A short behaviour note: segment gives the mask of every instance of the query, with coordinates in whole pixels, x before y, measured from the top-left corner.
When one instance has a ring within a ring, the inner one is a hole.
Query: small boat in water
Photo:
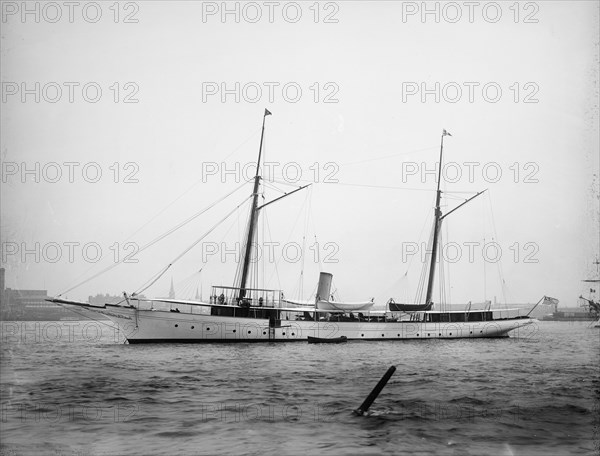
[[[324,338],[318,337],[308,336],[308,344],[322,343],[335,344],[344,343],[348,340],[346,336],[335,337],[331,338]]]

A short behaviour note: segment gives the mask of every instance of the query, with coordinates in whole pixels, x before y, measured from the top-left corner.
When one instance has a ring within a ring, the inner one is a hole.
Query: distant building
[[[114,296],[107,294],[98,294],[95,296],[88,296],[88,302],[93,305],[98,306],[102,306],[107,303],[111,304],[115,304],[120,302],[124,300],[124,296]]]
[[[596,314],[585,307],[566,307],[562,308],[557,308],[552,314],[544,316],[542,319],[544,320],[557,321],[581,321],[594,320],[598,318]]]
[[[46,290],[20,290],[5,288],[5,269],[0,267],[0,320],[5,321],[46,321],[69,320],[86,320],[88,318],[57,304],[46,301],[49,297]]]

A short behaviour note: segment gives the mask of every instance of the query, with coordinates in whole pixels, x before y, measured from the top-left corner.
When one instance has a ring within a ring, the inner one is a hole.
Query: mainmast
[[[434,279],[438,245],[438,237],[441,226],[442,216],[440,207],[441,197],[441,192],[440,188],[442,169],[442,160],[444,136],[452,136],[444,129],[441,136],[441,140],[439,164],[435,208],[434,213],[433,241],[431,258],[425,304],[433,305],[431,298],[432,296]]]
[[[250,217],[245,249],[240,286],[239,298],[240,300],[244,298],[246,294],[246,284],[248,277],[252,244],[257,223],[259,187],[260,185],[260,165],[265,126],[265,122],[266,116],[271,115],[271,112],[266,109],[265,110],[263,118],[261,136],[256,170],[256,174],[254,180],[252,207]]]

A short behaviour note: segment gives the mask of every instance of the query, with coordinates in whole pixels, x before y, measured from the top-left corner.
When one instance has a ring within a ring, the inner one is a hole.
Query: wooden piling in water
[[[369,408],[376,399],[389,380],[396,370],[396,366],[391,366],[379,381],[372,391],[359,408],[353,411],[354,414],[361,416],[368,411]]]

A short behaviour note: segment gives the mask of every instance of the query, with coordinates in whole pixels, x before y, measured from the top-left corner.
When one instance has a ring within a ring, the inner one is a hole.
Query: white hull
[[[122,307],[112,307],[101,312],[117,323],[130,343],[195,342],[282,342],[307,341],[308,336],[323,338],[331,338],[345,336],[350,340],[392,340],[508,337],[509,331],[531,324],[537,320],[525,318],[475,322],[432,323],[428,322],[326,322],[281,320],[281,326],[270,328],[268,319],[230,317],[135,309]]]

